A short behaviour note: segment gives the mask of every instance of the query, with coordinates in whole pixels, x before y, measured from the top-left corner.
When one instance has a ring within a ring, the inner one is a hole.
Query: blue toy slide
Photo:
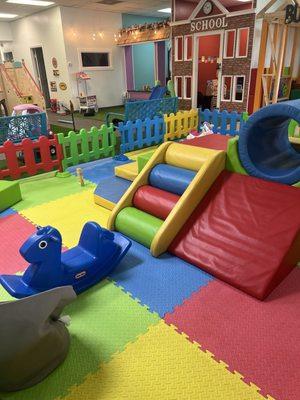
[[[263,179],[270,180],[290,185],[294,184],[300,181],[300,154],[293,147],[289,141],[288,134],[289,125],[291,120],[296,120],[300,125],[300,100],[294,100],[271,105],[263,108],[254,113],[244,125],[239,138],[239,154],[241,162],[244,167],[249,174]]]
[[[20,253],[25,260],[30,263],[23,276],[9,275],[0,275],[0,282],[3,286],[13,297],[22,298],[29,296],[57,287],[71,285],[77,294],[82,292],[94,285],[111,273],[124,257],[128,251],[132,242],[119,233],[109,231],[100,227],[96,222],[87,222],[83,228],[79,242],[77,246],[63,253],[61,252],[62,248],[62,238],[60,232],[56,229],[50,226],[40,228],[24,243],[20,249]]]

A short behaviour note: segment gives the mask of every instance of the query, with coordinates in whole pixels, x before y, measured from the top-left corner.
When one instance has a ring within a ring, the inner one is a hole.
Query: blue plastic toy
[[[30,263],[23,276],[11,275],[0,275],[0,282],[10,295],[17,298],[22,298],[57,287],[68,285],[72,285],[77,294],[86,290],[97,283],[108,275],[120,262],[128,251],[132,242],[119,233],[109,231],[100,227],[96,222],[87,222],[83,228],[79,242],[77,246],[63,253],[61,252],[62,248],[62,238],[60,232],[56,229],[50,226],[40,228],[24,243],[20,249],[20,253],[25,260]]]

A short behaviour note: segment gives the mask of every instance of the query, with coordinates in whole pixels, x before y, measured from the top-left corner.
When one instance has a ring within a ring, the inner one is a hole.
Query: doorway
[[[46,108],[50,108],[51,103],[50,102],[50,96],[48,82],[45,65],[42,47],[34,47],[36,48],[31,48],[32,55],[34,68],[35,70],[35,75],[37,79],[37,83],[44,96],[46,105]]]
[[[204,32],[195,37],[195,42],[194,73],[194,91],[193,106],[199,108],[206,109],[219,108],[220,104],[221,86],[221,66],[222,56],[223,32],[216,32],[208,33]]]

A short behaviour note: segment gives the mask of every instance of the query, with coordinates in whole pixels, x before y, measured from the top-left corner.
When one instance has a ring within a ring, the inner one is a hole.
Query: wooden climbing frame
[[[297,49],[299,52],[299,35],[300,23],[291,23],[287,24],[285,20],[286,13],[285,9],[291,2],[291,0],[287,0],[283,3],[276,0],[270,0],[257,15],[258,18],[263,18],[260,48],[257,73],[254,103],[254,112],[263,106],[289,99],[293,79],[297,79],[297,74],[293,76],[294,67]],[[284,64],[288,42],[292,42],[292,49],[290,62],[287,68]],[[266,61],[267,49],[270,49],[270,67],[266,69]],[[267,12],[271,7],[275,6],[277,2],[280,3],[280,7],[273,12]],[[285,83],[285,90],[283,94],[280,88],[283,79]]]

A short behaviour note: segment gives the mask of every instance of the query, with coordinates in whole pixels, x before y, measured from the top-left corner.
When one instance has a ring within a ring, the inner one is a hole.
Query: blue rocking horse
[[[36,294],[60,286],[72,285],[77,294],[86,290],[97,283],[108,275],[120,262],[128,251],[132,242],[119,233],[109,231],[100,227],[96,222],[87,222],[83,228],[79,242],[77,246],[63,253],[62,252],[62,238],[60,232],[56,229],[50,226],[40,228],[24,243],[20,249],[20,253],[25,260],[30,263],[23,276],[11,275],[0,275],[0,282],[5,289],[15,298],[22,298]]]

